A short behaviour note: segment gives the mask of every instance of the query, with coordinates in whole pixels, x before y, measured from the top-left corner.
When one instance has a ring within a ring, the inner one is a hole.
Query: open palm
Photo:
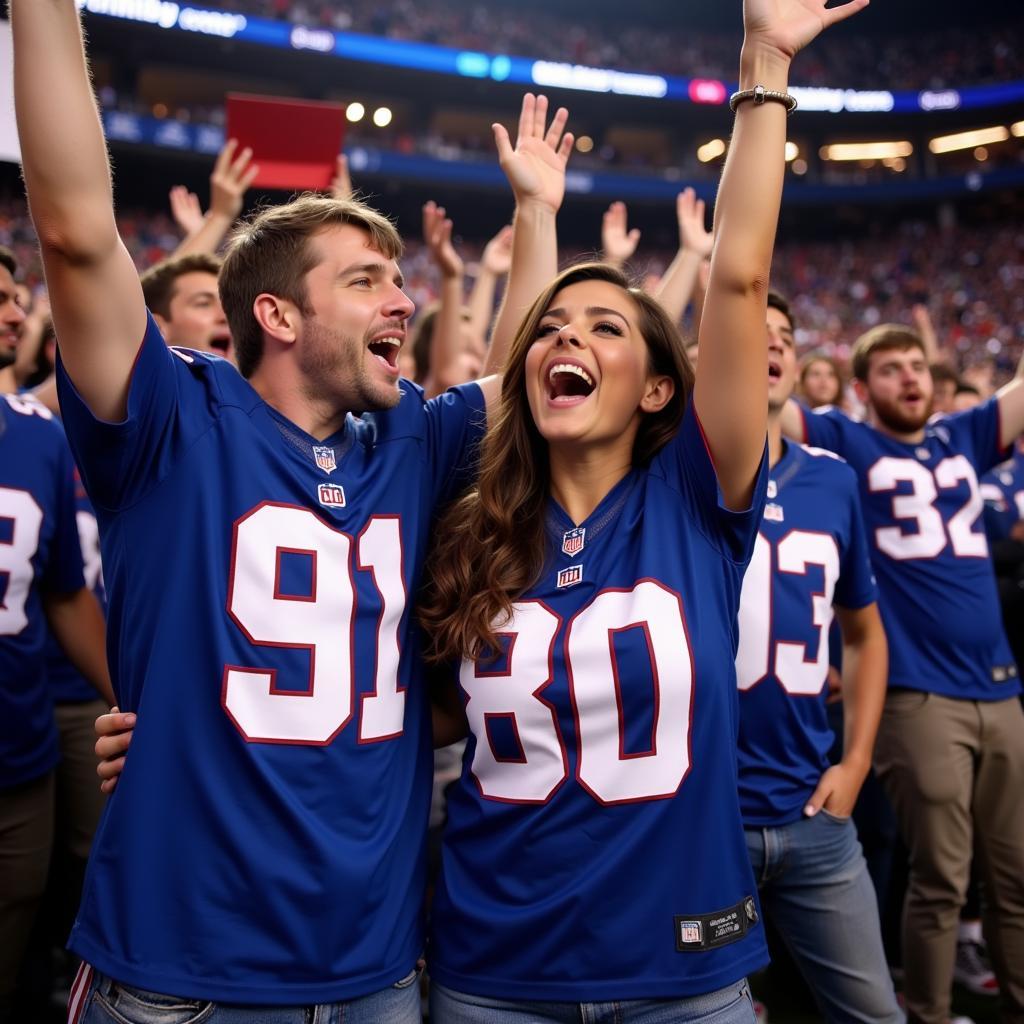
[[[826,0],[744,0],[745,43],[756,42],[776,51],[788,60],[827,28],[854,15],[868,5],[869,0],[850,0],[842,7],[826,8]]]
[[[566,165],[574,140],[572,133],[564,131],[568,116],[566,108],[559,108],[552,119],[550,126],[546,127],[548,104],[546,96],[534,96],[528,93],[523,97],[517,141],[514,150],[507,131],[500,123],[493,126],[500,164],[513,190],[517,203],[536,202],[557,212],[564,198]]]

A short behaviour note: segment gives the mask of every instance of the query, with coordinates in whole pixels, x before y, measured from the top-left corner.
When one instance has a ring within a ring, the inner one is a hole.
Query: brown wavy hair
[[[568,286],[587,281],[604,281],[619,287],[638,309],[638,328],[648,347],[650,373],[672,378],[676,392],[663,409],[642,416],[633,447],[633,466],[644,466],[676,433],[692,391],[694,376],[679,330],[655,299],[633,286],[620,270],[603,263],[584,263],[561,272],[534,302],[513,340],[504,371],[499,406],[490,419],[481,448],[477,484],[447,509],[435,530],[432,550],[428,557],[418,613],[427,636],[426,657],[432,662],[485,657],[499,649],[496,633],[511,617],[513,603],[537,581],[548,556],[544,517],[550,483],[548,446],[534,424],[525,387],[525,361],[541,320],[557,294]]]

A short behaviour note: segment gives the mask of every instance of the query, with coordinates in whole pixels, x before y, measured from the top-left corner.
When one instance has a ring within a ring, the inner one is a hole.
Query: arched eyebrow
[[[620,319],[628,325],[630,320],[622,313],[618,311],[607,307],[596,306],[586,307],[585,313],[589,316],[602,316],[611,315]],[[550,309],[543,314],[546,317],[565,318],[567,314],[565,308],[560,308]]]

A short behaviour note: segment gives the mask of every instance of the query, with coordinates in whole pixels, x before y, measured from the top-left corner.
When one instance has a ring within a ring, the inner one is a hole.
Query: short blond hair
[[[257,295],[268,293],[294,302],[305,311],[309,305],[304,276],[316,265],[316,257],[309,243],[312,237],[330,227],[350,225],[366,232],[371,246],[389,259],[398,259],[402,252],[402,241],[394,225],[383,215],[358,200],[338,200],[308,192],[285,204],[263,209],[238,227],[232,235],[219,278],[220,297],[229,326],[240,372],[248,378],[256,369],[263,355],[263,333],[252,311]]]

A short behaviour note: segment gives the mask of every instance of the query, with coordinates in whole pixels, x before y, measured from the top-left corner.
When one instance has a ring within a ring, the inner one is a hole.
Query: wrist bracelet
[[[779,102],[785,106],[787,114],[791,114],[797,107],[797,101],[795,97],[788,93],[768,89],[758,84],[754,88],[738,91],[732,94],[729,100],[730,109],[735,113],[739,104],[751,99],[756,105],[760,105],[767,101]]]

